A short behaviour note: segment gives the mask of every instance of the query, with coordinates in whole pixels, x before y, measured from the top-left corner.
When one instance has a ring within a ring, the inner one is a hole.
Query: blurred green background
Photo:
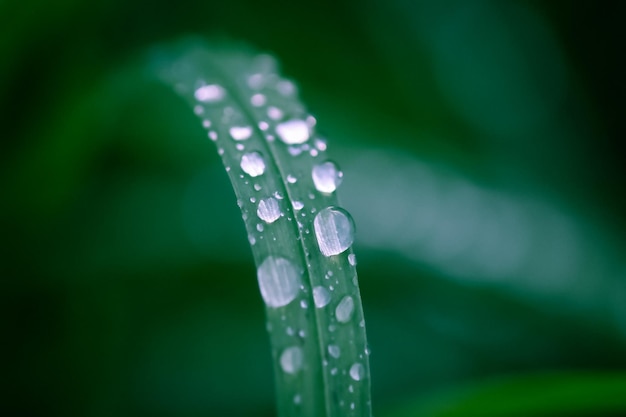
[[[55,2],[8,0],[0,1],[1,197],[0,203],[3,384],[0,414],[25,416],[274,416],[274,398],[269,349],[250,250],[232,190],[213,148],[191,111],[167,88],[154,82],[142,61],[149,48],[188,34],[247,43],[280,59],[284,74],[299,82],[301,97],[318,119],[321,132],[330,139],[330,152],[346,172],[340,197],[357,222],[356,250],[370,343],[374,410],[376,415],[626,415],[626,213],[624,147],[624,8],[621,2],[517,1],[370,1],[262,2],[250,0],[153,2],[60,0]]]

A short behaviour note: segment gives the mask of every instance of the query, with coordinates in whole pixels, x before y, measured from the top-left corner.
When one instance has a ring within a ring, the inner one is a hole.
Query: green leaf
[[[299,101],[295,83],[279,76],[275,59],[271,55],[253,53],[243,46],[206,47],[201,42],[192,40],[154,52],[151,69],[188,102],[207,130],[207,139],[215,142],[238,199],[256,265],[260,291],[266,305],[267,326],[272,346],[279,416],[370,416],[371,408],[368,354],[363,314],[351,244],[354,237],[354,226],[350,215],[340,208],[334,191],[341,181],[342,174],[338,167],[326,157],[326,141],[316,133],[316,121]]]

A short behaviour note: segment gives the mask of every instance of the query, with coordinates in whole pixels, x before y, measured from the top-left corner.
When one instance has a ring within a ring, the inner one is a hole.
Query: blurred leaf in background
[[[620,2],[589,3],[518,1],[375,1],[259,2],[252,1],[106,2],[0,1],[1,189],[3,382],[2,412],[6,415],[127,416],[274,415],[270,355],[252,259],[232,191],[213,147],[183,103],[145,71],[144,56],[154,46],[187,34],[246,43],[275,55],[283,63],[283,72],[300,83],[301,96],[315,115],[346,175],[341,197],[359,225],[356,247],[370,344],[375,415],[624,415],[626,404],[617,393],[626,391],[626,311],[624,115],[623,6]],[[539,400],[536,387],[546,387]],[[513,398],[529,398],[518,406]]]

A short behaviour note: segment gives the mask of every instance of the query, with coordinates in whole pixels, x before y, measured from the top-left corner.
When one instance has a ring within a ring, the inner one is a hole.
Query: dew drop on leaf
[[[301,144],[305,142],[309,139],[310,135],[309,127],[304,120],[294,119],[280,123],[276,127],[276,132],[280,139],[286,144],[290,145],[297,144]]]
[[[353,380],[358,381],[364,378],[365,376],[365,370],[364,366],[360,363],[357,362],[352,365],[349,371],[350,376]]]
[[[277,200],[271,197],[265,199],[261,199],[258,205],[257,212],[258,217],[264,221],[268,223],[272,223],[278,219],[281,215],[281,211]]]
[[[331,296],[327,289],[322,286],[317,286],[313,288],[313,296],[315,305],[317,308],[321,308],[325,306],[330,302]]]
[[[332,344],[328,346],[328,351],[331,357],[332,356],[334,358],[339,358],[340,354],[340,347]]]
[[[219,85],[215,84],[211,84],[200,87],[194,92],[194,96],[198,101],[210,103],[218,102],[222,100],[225,96],[225,92],[224,88]]]
[[[280,357],[280,364],[283,371],[290,374],[294,374],[302,368],[304,356],[301,348],[297,346],[293,346],[285,349],[282,353]]]
[[[326,161],[313,167],[312,172],[312,176],[315,187],[320,192],[329,194],[335,191],[342,181],[343,174],[337,165],[331,161]]]
[[[348,261],[351,266],[356,266],[357,264],[356,255],[352,253],[348,255]]]
[[[304,206],[304,204],[300,201],[296,201],[298,200],[294,201],[293,202],[293,207],[295,211],[301,210]]]
[[[244,172],[252,177],[256,177],[262,175],[265,171],[266,166],[265,161],[262,155],[258,152],[253,152],[242,155],[240,166]]]
[[[293,263],[287,259],[280,257],[268,256],[260,265],[257,272],[260,290],[263,299],[267,306],[275,308],[285,306],[295,299],[300,289],[301,281],[301,273]]]
[[[337,207],[328,207],[319,211],[315,217],[314,222],[314,228],[317,241],[320,250],[324,256],[332,256],[343,252],[351,246],[354,240],[355,229],[353,220],[347,211]]]
[[[251,126],[233,126],[229,129],[229,133],[232,138],[237,141],[249,139],[252,134],[253,131]]]
[[[344,323],[349,322],[351,318],[354,311],[354,299],[350,296],[345,296],[338,304],[335,310],[335,315],[338,322]]]

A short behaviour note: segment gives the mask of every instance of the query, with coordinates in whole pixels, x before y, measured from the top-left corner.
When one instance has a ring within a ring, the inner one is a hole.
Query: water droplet
[[[258,217],[268,223],[272,223],[278,219],[281,215],[281,211],[277,200],[271,197],[264,199],[260,200],[258,205],[257,212]]]
[[[252,134],[253,131],[251,126],[234,126],[229,129],[229,133],[231,137],[235,140],[239,141],[240,140],[245,140],[249,138]]]
[[[225,95],[225,89],[219,85],[214,84],[203,86],[197,89],[194,94],[196,100],[203,102],[217,102],[223,99]]]
[[[239,143],[236,145],[236,149],[240,151],[242,151],[246,148],[245,147],[243,144]]]
[[[287,177],[287,182],[292,184],[297,182],[297,178],[294,176],[290,174]]]
[[[348,255],[348,261],[351,266],[356,266],[357,264],[357,262],[355,254],[352,253]]]
[[[284,96],[288,96],[294,94],[296,89],[294,83],[288,80],[283,80],[279,82],[278,82],[276,86],[278,92]]]
[[[294,201],[293,203],[293,207],[295,211],[301,210],[304,206],[304,204],[300,201]]]
[[[334,207],[329,207],[321,210],[315,217],[314,222],[314,228],[319,248],[324,256],[329,256],[336,255],[343,252],[349,248],[353,244],[355,230],[353,221],[349,213],[340,208]]]
[[[340,301],[335,310],[335,315],[338,322],[344,323],[348,322],[351,318],[354,311],[354,300],[350,295],[346,296]]]
[[[365,370],[364,366],[360,363],[357,362],[352,365],[349,371],[350,376],[353,380],[358,381],[364,378],[365,376]]]
[[[240,164],[241,168],[244,172],[252,177],[256,177],[262,175],[265,171],[265,161],[262,155],[258,152],[252,152],[243,155]]]
[[[257,272],[261,295],[267,306],[275,308],[285,306],[295,299],[300,289],[301,281],[301,273],[292,262],[284,258],[279,257],[269,256],[260,265]]]
[[[248,238],[250,245],[254,246],[256,242],[256,238],[252,235],[249,235]]]
[[[280,363],[283,371],[290,374],[294,374],[302,368],[304,355],[301,348],[297,346],[293,346],[285,349],[282,353],[280,357]]]
[[[278,191],[275,191],[273,194],[276,199],[281,200],[285,197]]]
[[[296,394],[294,397],[293,402],[294,400],[294,404],[298,405],[301,404],[302,399],[300,394]]]
[[[339,358],[340,354],[340,350],[339,346],[330,344],[328,347],[328,351],[330,355],[334,358]]]
[[[202,122],[204,128],[209,128],[211,125],[211,121],[207,119],[203,120],[203,124]]]
[[[271,106],[267,109],[267,114],[270,119],[275,120],[280,120],[283,116],[283,111],[277,107]]]
[[[308,302],[307,304],[306,300],[301,300],[300,304],[301,308],[306,309],[308,306]]]
[[[343,174],[337,165],[331,161],[326,161],[313,167],[312,172],[312,176],[315,187],[319,191],[325,193],[331,193],[335,191],[342,181]]]
[[[255,94],[251,97],[250,101],[253,106],[258,107],[262,106],[266,103],[266,99],[265,95],[258,93],[256,94]]]
[[[277,134],[283,142],[289,145],[296,144],[301,144],[307,141],[310,136],[310,131],[306,122],[298,119],[293,119],[281,123],[276,126],[276,132]]]
[[[198,105],[194,106],[194,113],[199,116],[200,115],[204,113],[204,109],[201,105]]]
[[[249,87],[255,89],[259,89],[263,87],[264,82],[263,78],[263,74],[259,73],[255,73],[248,77],[248,83]]]
[[[355,408],[355,404],[353,401],[350,405],[351,410],[354,410]]]
[[[317,286],[313,288],[313,294],[314,302],[317,308],[321,308],[325,306],[330,302],[331,296],[327,289],[322,286]]]
[[[208,136],[212,141],[216,141],[218,137],[218,136],[216,131],[210,131],[208,132]]]
[[[255,183],[253,187],[255,190],[256,191],[260,191],[262,188],[263,187],[259,184]]]
[[[300,330],[298,333],[298,335],[300,338],[304,338],[306,335],[305,331],[304,330]]]
[[[264,228],[263,224],[259,223],[256,226],[257,231],[262,232],[263,232]]]

